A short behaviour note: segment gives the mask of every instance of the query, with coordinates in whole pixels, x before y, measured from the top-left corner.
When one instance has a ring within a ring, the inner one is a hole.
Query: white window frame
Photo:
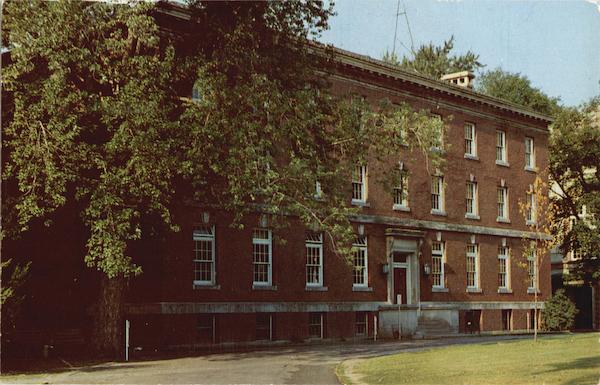
[[[399,178],[399,185],[394,188],[394,200],[393,209],[401,210],[404,209],[408,209],[409,207],[408,197],[409,193],[408,185],[409,181],[408,175],[404,172],[401,172]]]
[[[497,221],[502,222],[507,222],[509,219],[509,194],[508,187],[504,186],[497,186]]]
[[[480,277],[479,270],[480,266],[479,255],[479,251],[478,244],[467,244],[466,253],[466,260],[467,283],[467,290],[478,290],[480,286],[480,282],[479,281]],[[469,259],[473,259],[473,272],[469,271]],[[469,274],[473,274],[473,284],[469,284]]]
[[[368,336],[369,333],[368,322],[369,313],[364,311],[357,311],[359,312],[355,312],[355,336]],[[361,332],[359,329],[363,328],[364,326],[364,331]]]
[[[441,289],[445,288],[445,273],[444,269],[445,261],[445,242],[432,241],[432,267],[431,271],[432,275],[432,287],[435,289]],[[439,261],[439,272],[436,272],[436,259],[440,260]],[[439,284],[436,284],[436,275],[439,275]]]
[[[353,245],[354,252],[353,263],[353,287],[358,288],[364,288],[368,287],[368,244],[367,235],[357,236]],[[363,265],[361,266],[357,266],[357,260],[361,258],[362,255]],[[363,282],[356,282],[356,278],[363,277],[359,280]],[[359,269],[363,271],[358,272]]]
[[[366,203],[367,199],[368,179],[368,169],[366,164],[364,165],[360,165],[355,167],[352,178],[352,203],[358,204],[362,204]]]
[[[465,157],[475,159],[477,158],[477,141],[475,123],[465,122],[464,129],[465,127]]]
[[[531,248],[527,256],[527,261],[528,283],[528,292],[533,292],[537,290],[539,286],[538,278],[539,274],[538,275],[537,256],[537,248]]]
[[[526,223],[527,225],[531,225],[535,224],[537,219],[536,204],[536,197],[535,193],[530,191],[526,193],[526,201],[527,205],[526,216]]]
[[[194,243],[194,257],[193,261],[194,265],[194,277],[193,284],[197,286],[210,286],[215,285],[216,279],[216,253],[215,230],[215,226],[196,226],[197,228],[193,230],[192,238]],[[197,264],[205,264],[210,262],[210,274],[211,278],[208,280],[196,279],[196,273],[200,270],[197,270]],[[202,250],[198,248],[198,242],[210,242],[210,247],[211,259],[198,259],[198,253]]]
[[[466,181],[466,197],[465,195],[466,203],[466,217],[474,218],[478,216],[478,187],[477,182],[471,181]]]
[[[272,232],[270,229],[262,228],[257,228],[253,230],[252,239],[253,248],[252,252],[253,270],[253,286],[272,286]],[[256,254],[256,250],[255,246],[268,246],[267,251],[268,249],[268,262],[263,262],[257,261]],[[257,271],[256,269],[258,265],[267,265],[267,281],[255,281]],[[267,238],[262,238],[264,237],[257,238],[256,235],[258,231],[267,231]]]
[[[316,338],[323,339],[324,337],[324,314],[321,312],[312,312],[310,313],[309,314],[309,320],[308,324],[309,332],[309,338]],[[315,327],[318,326],[319,328],[319,336],[314,336],[316,335],[311,334],[311,327]],[[319,319],[319,323],[314,323],[312,317],[317,315]]]
[[[438,134],[438,145],[434,145],[433,148],[434,149],[440,150],[444,148],[444,129],[442,128],[440,132]],[[443,121],[442,115],[434,113],[431,113],[431,117],[438,120]]]
[[[507,246],[499,246],[498,249],[498,289],[501,291],[509,291],[511,286],[510,277],[511,279],[510,260],[510,248]],[[504,281],[504,285],[501,285],[502,278]],[[504,271],[501,270],[503,265]]]
[[[305,242],[306,258],[306,287],[323,287],[323,233],[307,233]],[[317,274],[317,282],[311,282],[309,278],[315,271]],[[318,263],[310,263],[311,256],[318,256]],[[310,254],[316,251],[317,255],[312,255]]]
[[[506,132],[501,130],[496,130],[496,164],[503,165],[508,165],[507,154]]]
[[[438,175],[434,175],[431,179],[431,214],[441,214],[445,213],[445,201],[444,176]]]
[[[524,145],[525,145],[525,169],[527,170],[534,171],[536,166],[535,151],[534,138],[530,137],[526,137]]]

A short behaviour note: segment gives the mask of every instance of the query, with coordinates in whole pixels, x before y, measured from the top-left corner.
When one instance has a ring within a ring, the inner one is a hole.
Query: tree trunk
[[[93,346],[100,356],[109,357],[119,360],[122,357],[123,335],[124,326],[123,305],[125,284],[126,282],[124,277],[109,278],[103,274],[98,302],[98,306],[95,312],[93,339]]]

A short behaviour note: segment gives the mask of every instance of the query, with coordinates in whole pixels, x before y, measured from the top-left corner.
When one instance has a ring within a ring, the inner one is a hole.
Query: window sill
[[[499,223],[506,223],[510,224],[511,222],[510,220],[505,218],[497,217],[496,221]]]
[[[410,212],[410,207],[405,206],[401,205],[394,204],[393,206],[393,210],[395,211]]]
[[[496,160],[495,164],[499,166],[506,167],[510,167],[508,162],[504,161]]]
[[[482,289],[480,288],[467,288],[466,291],[468,293],[483,293]]]
[[[267,291],[277,291],[277,286],[275,285],[267,285],[253,284],[252,286],[252,290]]]
[[[479,157],[476,155],[466,154],[465,152],[464,157],[464,158],[470,160],[479,161]]]
[[[444,287],[432,287],[432,292],[435,293],[448,293],[449,291],[449,289]]]
[[[351,205],[355,206],[364,207],[370,207],[370,203],[366,201],[352,200],[351,203]]]
[[[310,291],[323,292],[328,291],[328,287],[322,286],[306,286],[305,289],[305,291]]]
[[[479,215],[471,214],[467,214],[469,213],[465,214],[465,218],[468,219],[475,220],[479,220],[481,219]]]
[[[196,290],[220,290],[222,286],[213,284],[200,283],[194,282],[193,285],[193,289]]]
[[[501,294],[511,294],[514,292],[510,289],[506,288],[498,288],[498,293]]]
[[[526,171],[536,173],[538,172],[538,168],[536,167],[525,166],[524,169]]]
[[[352,289],[353,292],[372,292],[373,290],[373,288],[372,287],[358,286],[353,286]]]
[[[433,209],[429,212],[433,215],[442,216],[447,216],[447,213],[445,211],[439,210],[435,210]]]
[[[535,294],[537,291],[537,294],[540,294],[540,291],[535,289],[536,288],[528,288],[527,291],[528,294]]]
[[[536,224],[536,222],[534,221],[526,221],[526,225],[528,226],[532,226]]]

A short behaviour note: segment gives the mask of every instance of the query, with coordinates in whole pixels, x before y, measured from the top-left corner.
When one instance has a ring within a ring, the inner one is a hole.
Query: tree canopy
[[[551,178],[558,184],[554,194],[557,223],[554,231],[563,253],[573,252],[576,260],[569,262],[570,278],[580,279],[588,283],[600,280],[600,215],[600,98],[597,97],[579,108],[564,108],[557,116],[552,128],[549,152]]]
[[[486,95],[502,99],[527,108],[537,112],[552,116],[558,112],[560,108],[560,98],[556,97],[551,97],[532,85],[530,80],[526,76],[516,73],[507,72],[499,68],[484,72],[479,76],[476,82],[476,90]]]
[[[409,56],[405,56],[400,60],[395,53],[385,52],[383,56],[382,60],[410,71],[436,79],[440,79],[442,75],[463,71],[469,71],[473,72],[483,67],[479,60],[479,56],[471,51],[461,55],[451,54],[454,47],[454,38],[452,35],[449,40],[444,41],[442,45],[439,46],[432,43],[422,45],[415,51],[411,52]]]

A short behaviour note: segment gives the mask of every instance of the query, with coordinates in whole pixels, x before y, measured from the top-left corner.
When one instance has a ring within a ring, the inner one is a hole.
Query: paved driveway
[[[223,384],[249,383],[256,384],[339,384],[334,372],[336,365],[345,360],[392,354],[404,350],[420,350],[425,348],[455,344],[490,342],[524,337],[516,336],[504,336],[500,337],[460,337],[436,340],[394,341],[356,344],[300,346],[241,353],[226,353],[195,357],[156,360],[152,361],[109,363],[72,369],[68,371],[43,375],[20,375],[0,378],[1,384],[22,383],[33,383],[104,384],[109,383],[132,384],[149,384],[166,383],[185,384],[200,383]]]

